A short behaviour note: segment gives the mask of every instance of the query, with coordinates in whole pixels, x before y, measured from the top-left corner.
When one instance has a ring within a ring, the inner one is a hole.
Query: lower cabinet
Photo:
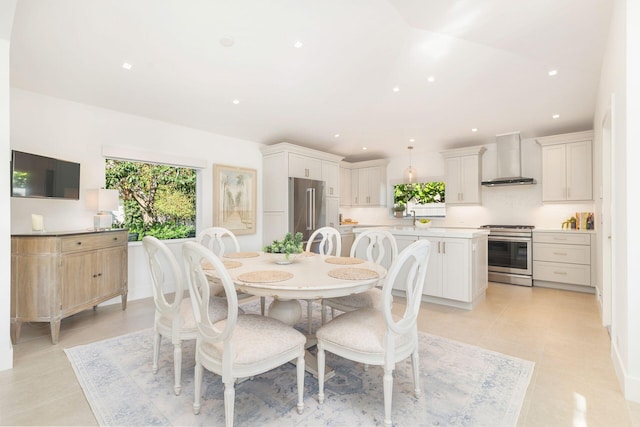
[[[595,235],[594,233],[571,231],[554,232],[550,231],[533,232],[533,272],[534,286],[571,287],[575,290],[581,290],[592,291],[594,276],[593,269],[596,264],[592,261],[595,255],[595,245],[590,244]]]
[[[128,268],[128,233],[125,229],[112,231],[76,233],[51,233],[39,235],[13,235],[11,241],[12,252],[11,259],[11,314],[12,338],[15,344],[19,339],[21,324],[25,322],[49,322],[52,341],[55,345],[58,341],[60,323],[62,319],[117,296],[121,296],[123,311],[126,307]]]
[[[469,266],[471,260],[469,256],[471,241],[467,239],[440,238],[426,237],[431,243],[431,252],[427,277],[424,289],[423,294],[430,296],[445,298],[459,301],[470,302],[471,289],[469,285],[471,274]]]
[[[470,309],[477,300],[483,296],[488,286],[487,273],[487,239],[486,235],[470,238],[460,238],[396,235],[399,252],[418,239],[428,239],[431,243],[431,252],[423,292],[423,300]],[[393,289],[401,291],[406,290],[401,279],[398,285]]]

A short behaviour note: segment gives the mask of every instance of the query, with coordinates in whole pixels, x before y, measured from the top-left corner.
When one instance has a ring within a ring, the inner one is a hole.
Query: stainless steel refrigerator
[[[313,231],[321,227],[325,226],[324,185],[323,181],[312,180],[299,178],[289,178],[289,231],[293,234],[300,231],[303,235],[303,241],[305,245]]]

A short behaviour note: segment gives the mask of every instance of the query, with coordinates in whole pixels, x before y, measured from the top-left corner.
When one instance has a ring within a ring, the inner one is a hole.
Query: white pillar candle
[[[44,231],[43,221],[43,217],[42,215],[32,214],[32,231]]]

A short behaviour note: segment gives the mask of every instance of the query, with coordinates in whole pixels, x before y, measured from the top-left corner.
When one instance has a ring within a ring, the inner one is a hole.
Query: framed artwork
[[[237,235],[256,234],[256,226],[257,188],[256,170],[226,165],[214,165],[214,181],[213,198],[214,226],[227,228]]]

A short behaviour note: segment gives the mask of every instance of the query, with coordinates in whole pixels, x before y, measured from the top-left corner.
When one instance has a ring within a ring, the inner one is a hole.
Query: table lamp
[[[94,217],[94,229],[109,229],[112,227],[113,219],[111,212],[119,209],[119,190],[101,188],[99,189],[90,191],[88,195],[88,202],[92,208],[99,210]]]

